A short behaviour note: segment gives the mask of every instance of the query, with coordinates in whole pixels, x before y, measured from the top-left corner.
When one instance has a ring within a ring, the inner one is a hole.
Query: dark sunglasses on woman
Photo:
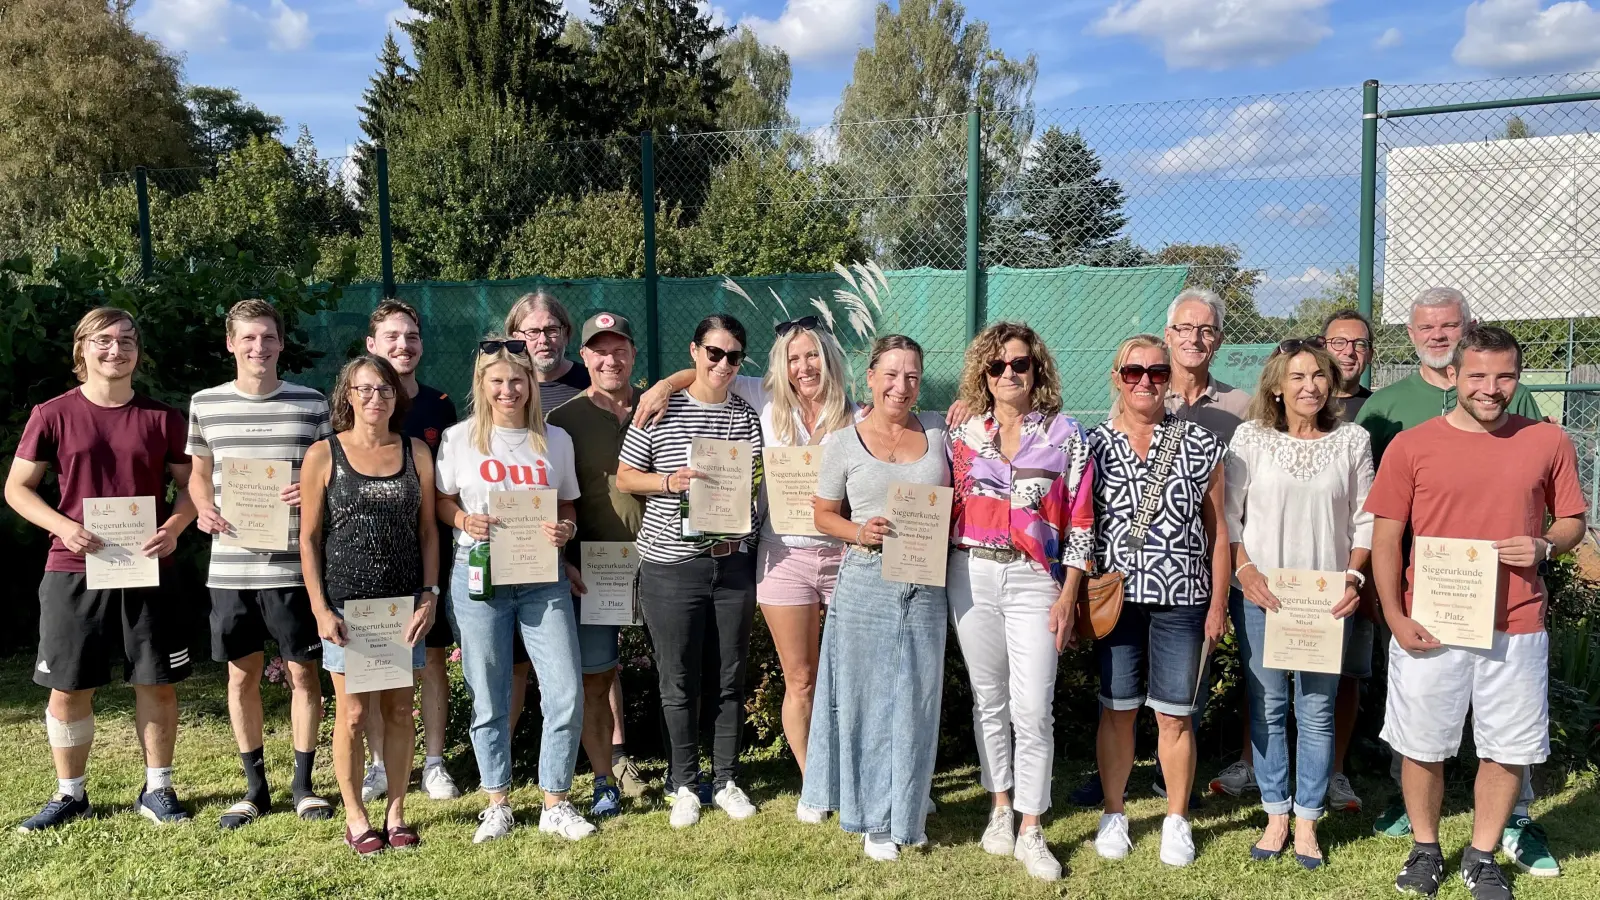
[[[521,355],[526,353],[527,341],[523,340],[485,340],[480,342],[478,346],[479,352],[485,355],[491,355],[499,352],[503,349],[510,354]]]
[[[702,349],[711,365],[716,366],[726,359],[731,367],[738,369],[747,354],[741,350],[728,351],[716,346],[701,345]]]
[[[815,316],[806,316],[796,320],[783,322],[775,325],[775,336],[782,337],[793,331],[800,330],[818,330],[821,324],[820,319]]]
[[[1020,357],[1008,361],[1004,360],[991,360],[986,367],[986,371],[989,377],[1000,378],[1008,367],[1015,373],[1020,375],[1029,373],[1033,365],[1032,357]]]
[[[1326,340],[1320,336],[1312,336],[1305,338],[1284,339],[1277,345],[1276,352],[1283,354],[1294,354],[1311,347],[1322,349],[1326,349]]]
[[[1170,381],[1171,371],[1170,365],[1162,364],[1147,366],[1131,364],[1121,366],[1118,373],[1122,382],[1127,385],[1137,385],[1143,377],[1148,376],[1152,385],[1158,386],[1166,384]]]

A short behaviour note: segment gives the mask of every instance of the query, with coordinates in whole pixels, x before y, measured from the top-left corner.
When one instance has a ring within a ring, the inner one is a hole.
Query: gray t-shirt
[[[848,500],[851,519],[859,523],[884,514],[887,507],[887,495],[890,483],[896,481],[949,487],[951,480],[944,416],[926,411],[917,417],[927,435],[928,450],[921,459],[906,463],[888,463],[875,458],[864,445],[855,426],[836,432],[823,445],[823,456],[816,495],[823,500]]]

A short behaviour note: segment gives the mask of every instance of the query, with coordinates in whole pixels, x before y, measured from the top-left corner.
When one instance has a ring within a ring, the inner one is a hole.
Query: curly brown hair
[[[1002,358],[1006,344],[1017,339],[1026,344],[1033,363],[1033,385],[1030,395],[1032,409],[1048,417],[1059,413],[1062,406],[1059,376],[1055,362],[1043,340],[1030,326],[1019,322],[1001,321],[987,327],[970,343],[965,353],[963,368],[959,380],[959,397],[976,416],[992,410],[994,401],[986,382],[986,369],[990,361]]]

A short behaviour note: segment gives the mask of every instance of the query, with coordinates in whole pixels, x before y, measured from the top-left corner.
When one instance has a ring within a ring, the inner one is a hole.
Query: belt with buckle
[[[726,541],[711,546],[708,551],[709,555],[714,558],[722,558],[730,556],[737,552],[741,549],[741,543],[736,541]]]
[[[1012,548],[994,548],[979,546],[968,546],[960,548],[969,552],[971,556],[1002,564],[1009,564],[1023,557],[1022,552]]]

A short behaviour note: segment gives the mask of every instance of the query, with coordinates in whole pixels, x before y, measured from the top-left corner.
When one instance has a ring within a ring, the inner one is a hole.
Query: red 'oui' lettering
[[[511,483],[519,485],[547,487],[549,483],[545,460],[538,460],[535,466],[520,464],[507,465],[493,458],[483,460],[480,466],[480,476],[485,482],[496,483],[507,481],[508,476]]]

